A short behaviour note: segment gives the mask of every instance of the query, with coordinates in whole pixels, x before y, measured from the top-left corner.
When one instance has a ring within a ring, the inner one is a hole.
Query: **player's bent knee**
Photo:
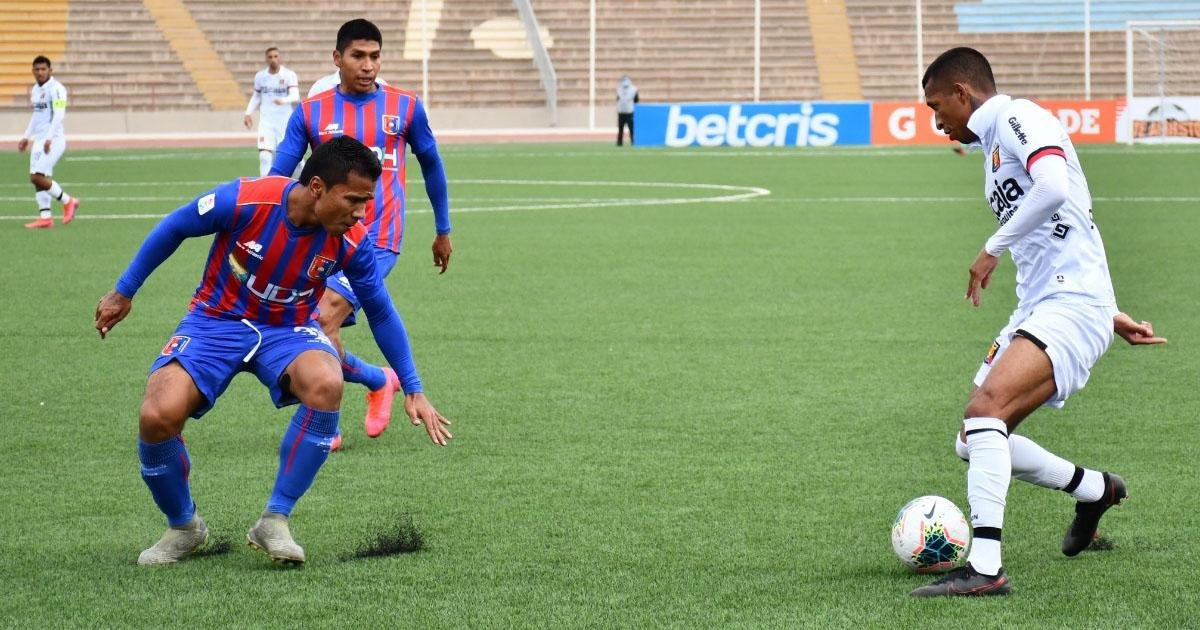
[[[325,358],[305,358],[302,365],[296,365],[290,371],[292,393],[304,404],[315,409],[331,410],[339,408],[344,384],[340,364],[328,354],[321,353]]]
[[[188,412],[183,406],[170,404],[152,397],[147,397],[142,403],[139,413],[139,434],[144,441],[151,443],[161,442],[180,434],[188,417]]]
[[[984,386],[978,387],[971,395],[964,412],[963,418],[986,417],[1001,417],[1004,406],[998,395],[985,382]]]

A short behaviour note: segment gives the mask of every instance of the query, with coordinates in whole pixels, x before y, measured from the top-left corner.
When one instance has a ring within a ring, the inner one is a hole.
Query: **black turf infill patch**
[[[1085,550],[1090,551],[1109,551],[1114,548],[1114,544],[1111,539],[1104,537],[1096,537]]]
[[[425,538],[421,531],[414,525],[411,516],[404,515],[396,518],[392,524],[356,547],[354,551],[342,555],[340,559],[344,561],[359,559],[390,556],[402,554],[416,553],[425,547]]]
[[[198,557],[222,555],[230,552],[233,546],[231,539],[226,536],[211,537],[208,543],[194,554]]]

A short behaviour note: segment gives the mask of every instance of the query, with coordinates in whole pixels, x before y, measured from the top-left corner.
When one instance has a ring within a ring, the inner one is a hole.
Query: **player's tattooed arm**
[[[1120,312],[1113,317],[1114,327],[1114,332],[1123,338],[1131,345],[1143,345],[1167,343],[1167,338],[1155,336],[1152,324],[1147,321],[1136,321],[1124,312]]]

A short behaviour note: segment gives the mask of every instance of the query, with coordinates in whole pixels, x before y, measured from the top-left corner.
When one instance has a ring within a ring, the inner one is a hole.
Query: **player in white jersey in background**
[[[932,584],[913,590],[913,596],[1004,595],[1012,589],[1001,563],[1001,532],[1010,477],[1069,493],[1077,500],[1075,517],[1063,539],[1062,553],[1072,557],[1090,545],[1102,514],[1128,496],[1124,480],[1115,474],[1082,468],[1013,433],[1022,420],[1042,405],[1058,408],[1087,382],[1092,367],[1110,345],[1114,331],[1132,345],[1163,343],[1148,322],[1136,322],[1117,308],[1100,233],[1092,220],[1090,191],[1069,136],[1057,118],[1032,102],[998,94],[988,59],[971,48],[954,48],[940,55],[928,68],[922,81],[927,103],[936,113],[937,127],[961,143],[984,148],[984,192],[1000,225],[971,264],[966,296],[976,308],[1002,253],[1009,251],[1017,269],[1018,307],[990,349],[975,379],[954,450],[968,462],[967,491],[974,531],[967,564]]]
[[[63,125],[67,104],[67,89],[51,75],[52,69],[51,60],[39,55],[33,60],[32,70],[36,83],[31,89],[32,117],[18,144],[18,150],[23,152],[30,147],[30,180],[36,190],[35,197],[40,217],[24,227],[33,229],[54,227],[50,201],[57,198],[63,205],[63,225],[72,222],[80,201],[70,196],[51,178],[54,167],[65,151],[66,143]]]
[[[336,87],[341,84],[340,70],[336,70],[332,73],[322,77],[312,84],[305,98],[310,98],[320,93]],[[389,85],[386,81],[377,76],[375,82],[381,85]]]
[[[275,149],[284,136],[287,124],[295,104],[299,102],[298,79],[295,73],[282,65],[280,50],[274,46],[264,51],[268,67],[256,73],[254,81],[254,90],[245,112],[244,125],[248,130],[252,125],[252,114],[256,109],[260,109],[258,137],[258,143],[260,166],[260,176],[266,176],[273,162]]]

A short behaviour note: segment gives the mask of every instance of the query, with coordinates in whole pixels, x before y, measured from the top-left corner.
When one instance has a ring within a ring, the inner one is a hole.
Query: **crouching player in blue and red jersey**
[[[250,371],[268,388],[277,407],[300,404],[281,442],[277,478],[264,512],[248,534],[249,544],[268,553],[277,562],[303,564],[306,554],[291,536],[287,522],[298,499],[307,491],[326,458],[338,429],[343,383],[338,353],[316,323],[317,305],[328,277],[342,270],[360,300],[376,341],[399,378],[412,423],[423,423],[433,443],[444,446],[451,437],[447,421],[424,396],[404,326],[383,285],[366,227],[360,223],[380,172],[380,164],[369,149],[350,137],[341,137],[317,147],[298,181],[286,177],[244,178],[219,186],[168,215],[148,236],[129,267],[97,307],[95,325],[103,339],[130,311],[134,295],[148,277],[188,237],[216,234],[190,309],[152,366],[139,416],[141,474],[170,527],[160,540],[139,555],[138,564],[172,563],[200,549],[208,539],[208,528],[198,514],[188,484],[190,459],[181,434],[187,419],[204,415],[239,372]]]
[[[284,140],[279,144],[270,175],[291,175],[309,147],[315,148],[335,137],[351,136],[374,151],[382,165],[373,200],[368,202],[363,223],[368,227],[368,238],[374,243],[377,268],[385,278],[397,262],[404,234],[407,197],[405,177],[406,148],[410,148],[420,164],[426,192],[434,212],[436,234],[432,247],[434,266],[446,272],[452,251],[446,174],[423,106],[415,94],[376,82],[382,54],[382,36],[375,24],[362,18],[343,23],[338,32],[332,57],[341,77],[341,84],[305,100],[290,116]],[[319,324],[343,357],[343,375],[346,381],[363,384],[369,389],[364,427],[368,437],[378,437],[389,425],[394,394],[400,387],[400,381],[391,369],[375,366],[344,350],[340,335],[340,327],[353,325],[361,301],[341,273],[328,278],[328,289],[321,299]],[[336,437],[334,449],[340,445],[341,436]]]

